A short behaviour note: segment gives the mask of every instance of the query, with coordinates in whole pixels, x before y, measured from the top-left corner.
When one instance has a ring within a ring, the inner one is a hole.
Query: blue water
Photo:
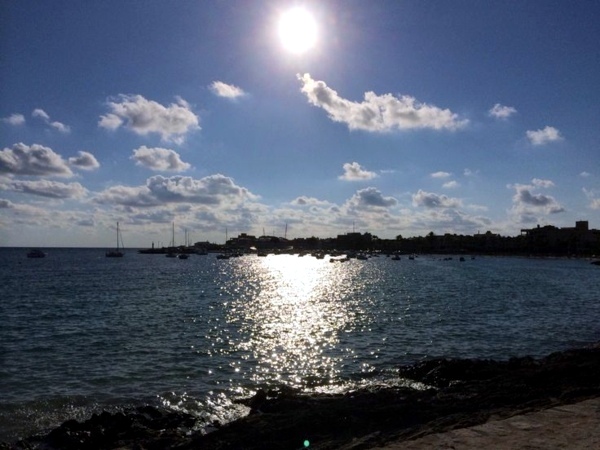
[[[206,422],[230,420],[247,412],[231,400],[252,394],[258,387],[290,386],[306,392],[339,392],[371,384],[399,384],[395,366],[437,356],[505,359],[514,356],[539,356],[600,340],[600,269],[585,260],[476,257],[463,262],[430,256],[395,261],[385,257],[330,263],[328,259],[286,255],[250,256],[218,261],[214,255],[193,255],[187,260],[166,258],[162,255],[142,255],[131,251],[123,258],[105,258],[102,249],[49,249],[45,259],[26,259],[26,249],[1,249],[0,257],[0,440],[11,441],[35,432],[44,432],[70,418],[83,419],[102,409],[113,410],[143,404],[162,405],[192,413]]]

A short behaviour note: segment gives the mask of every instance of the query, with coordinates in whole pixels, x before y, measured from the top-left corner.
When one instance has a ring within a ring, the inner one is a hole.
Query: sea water
[[[221,261],[213,255],[192,255],[188,260],[127,252],[124,258],[106,258],[101,249],[48,249],[45,259],[26,259],[26,249],[0,248],[0,441],[12,441],[31,434],[45,432],[68,419],[83,420],[102,410],[114,411],[143,404],[161,405],[197,415],[200,425],[232,420],[248,411],[233,400],[253,394],[259,388],[291,387],[302,392],[341,392],[373,384],[399,384],[396,367],[433,357],[467,357],[505,359],[515,356],[539,356],[600,340],[600,268],[585,260],[476,257],[463,261],[427,255],[396,261],[383,255],[365,260],[336,261],[296,255],[244,256]]]

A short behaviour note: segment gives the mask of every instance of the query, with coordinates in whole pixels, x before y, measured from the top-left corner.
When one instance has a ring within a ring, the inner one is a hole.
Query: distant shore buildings
[[[596,254],[600,253],[600,230],[590,229],[588,221],[577,221],[575,227],[559,228],[554,226],[548,225],[541,227],[539,225],[535,228],[529,229],[522,229],[521,234],[525,239],[527,248],[532,252],[542,251],[557,254]]]
[[[246,251],[257,250],[274,250],[293,249],[297,251],[322,250],[396,252],[409,253],[460,253],[546,255],[565,256],[585,256],[600,255],[600,230],[590,229],[588,221],[577,221],[574,227],[560,228],[549,225],[521,230],[520,236],[506,237],[488,231],[482,234],[468,235],[447,234],[437,235],[432,232],[425,236],[405,238],[398,236],[394,239],[381,239],[369,233],[359,233],[355,232],[339,235],[334,238],[318,238],[314,237],[289,239],[275,236],[255,236],[243,233],[236,237],[228,239],[225,245],[218,248],[234,249]],[[208,243],[197,243],[196,246],[206,247]]]

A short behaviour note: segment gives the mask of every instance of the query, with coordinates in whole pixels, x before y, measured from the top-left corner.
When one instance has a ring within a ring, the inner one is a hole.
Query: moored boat
[[[28,251],[27,256],[29,258],[44,258],[46,255],[46,253],[39,249],[30,249],[32,250]]]
[[[117,224],[117,236],[116,249],[107,251],[105,254],[106,257],[123,257],[124,255],[123,250],[122,252],[123,247],[121,244],[121,248],[120,246],[120,242],[122,244],[122,240],[120,236],[119,225],[118,221]]]

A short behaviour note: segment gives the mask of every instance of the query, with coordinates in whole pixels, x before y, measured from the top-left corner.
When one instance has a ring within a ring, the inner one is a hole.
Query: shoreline
[[[68,421],[44,436],[34,436],[13,444],[0,443],[0,449],[59,449],[168,448],[181,450],[196,448],[227,449],[284,449],[297,448],[326,449],[369,449],[393,444],[451,430],[485,424],[490,418],[504,419],[517,415],[600,397],[600,343],[588,347],[557,352],[539,359],[524,357],[504,361],[469,359],[434,359],[398,368],[399,376],[428,385],[428,389],[418,390],[403,387],[360,390],[338,395],[303,395],[291,390],[260,391],[253,397],[242,402],[252,409],[248,416],[225,425],[214,423],[214,431],[206,434],[191,431],[196,418],[186,414],[149,407],[138,408],[127,413],[95,415],[83,422]]]

